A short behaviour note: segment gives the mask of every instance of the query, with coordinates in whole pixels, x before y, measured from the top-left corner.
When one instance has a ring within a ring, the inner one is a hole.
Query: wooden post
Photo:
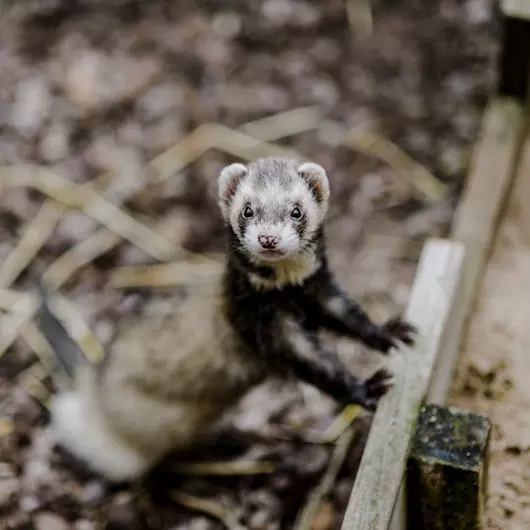
[[[412,348],[404,348],[390,358],[394,363],[395,385],[381,400],[374,417],[341,530],[387,530],[406,466],[410,439],[426,393],[448,318],[452,310],[455,295],[459,287],[464,251],[463,245],[458,242],[431,239],[425,244],[419,264],[405,317],[419,329],[416,345]]]
[[[502,20],[502,38],[499,62],[499,93],[525,100],[529,94],[530,64],[530,0],[502,0],[501,4]]]
[[[408,503],[408,528],[416,530],[480,530],[482,526],[483,511],[486,489],[488,460],[487,455],[491,426],[489,420],[481,415],[459,409],[429,404],[422,408],[413,436],[409,455],[407,479]]]

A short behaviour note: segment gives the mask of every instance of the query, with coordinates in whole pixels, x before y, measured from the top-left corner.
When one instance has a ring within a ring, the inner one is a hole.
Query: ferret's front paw
[[[374,412],[380,399],[393,385],[393,374],[386,369],[383,368],[376,371],[369,379],[365,380],[363,384],[364,398],[361,403],[362,406]]]
[[[408,345],[413,345],[415,341],[415,336],[417,332],[417,328],[399,317],[393,317],[384,324],[379,327],[374,342],[375,342],[374,347],[383,353],[387,354],[391,348],[396,347],[400,341]]]

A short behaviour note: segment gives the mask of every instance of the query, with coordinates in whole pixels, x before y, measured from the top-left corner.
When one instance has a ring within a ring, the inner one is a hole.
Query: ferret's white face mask
[[[321,166],[311,163],[297,164],[290,159],[258,159],[247,167],[241,164],[232,164],[223,170],[219,178],[219,202],[224,218],[231,226],[240,243],[242,249],[254,262],[272,262],[295,257],[302,252],[311,250],[314,246],[314,238],[324,219],[327,209],[329,194],[329,185],[325,171]]]

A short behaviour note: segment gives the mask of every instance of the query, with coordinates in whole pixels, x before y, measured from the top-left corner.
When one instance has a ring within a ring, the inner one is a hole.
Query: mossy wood
[[[342,530],[387,530],[406,466],[409,444],[419,412],[427,390],[441,341],[460,281],[464,250],[462,243],[439,239],[431,239],[426,243],[421,255],[405,318],[419,328],[416,346],[405,349],[392,356],[395,385],[381,400],[374,418],[342,526]]]
[[[411,443],[407,473],[408,513],[408,527],[417,530],[481,530],[487,478],[488,453],[491,425],[487,418],[481,415],[459,409],[429,404],[422,408]]]
[[[530,0],[501,0],[502,23],[501,50],[499,61],[499,93],[524,99],[528,98],[530,74]]]

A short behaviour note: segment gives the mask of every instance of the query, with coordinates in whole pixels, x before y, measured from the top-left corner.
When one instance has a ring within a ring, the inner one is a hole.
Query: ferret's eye
[[[292,218],[296,219],[300,219],[302,217],[302,213],[299,207],[295,207],[291,212],[290,214]]]
[[[243,212],[243,216],[248,219],[248,218],[252,218],[254,214],[253,210],[249,207],[251,206],[246,206]]]

